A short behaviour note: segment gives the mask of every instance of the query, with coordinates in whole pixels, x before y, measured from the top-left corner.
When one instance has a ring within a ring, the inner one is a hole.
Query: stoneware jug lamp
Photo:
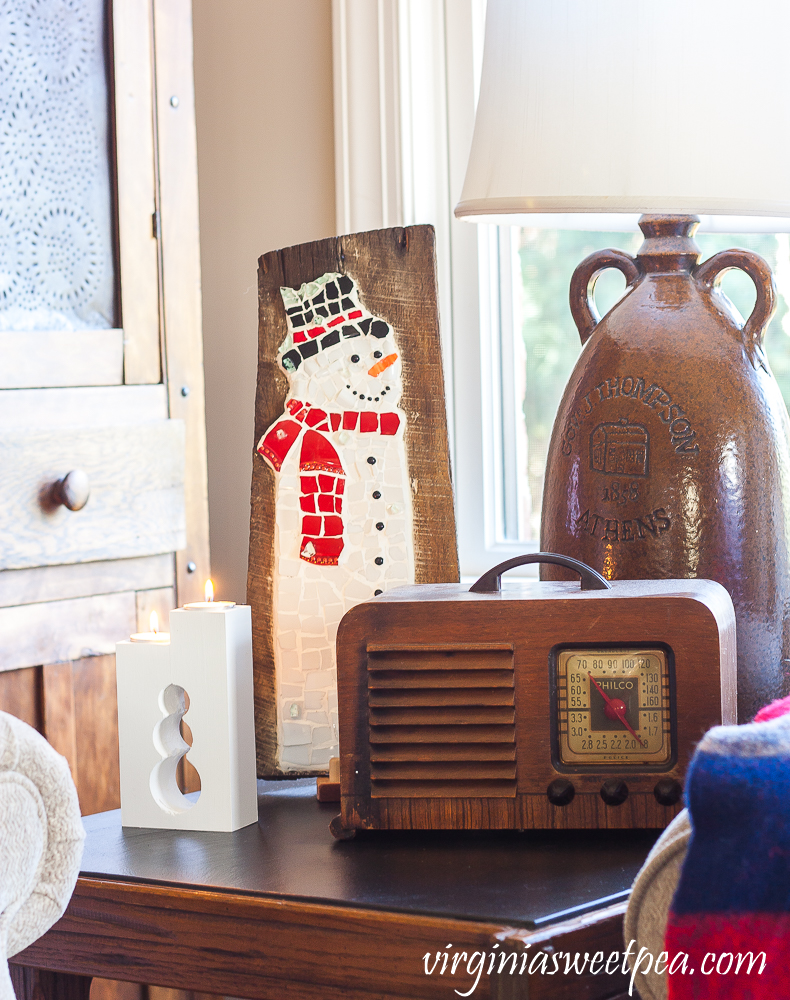
[[[595,229],[629,228],[623,213],[637,220],[646,240],[634,258],[618,250],[598,251],[579,264],[570,285],[570,307],[583,347],[558,409],[546,469],[540,548],[579,558],[611,579],[700,577],[720,581],[733,597],[737,617],[739,722],[749,720],[761,705],[788,691],[790,654],[790,462],[788,413],[761,347],[774,308],[774,283],[766,262],[748,250],[727,250],[702,263],[693,235],[699,223],[722,232],[790,230],[790,82],[783,55],[790,32],[790,5],[776,0],[713,0],[645,2],[641,0],[488,0],[482,79],[472,149],[457,216],[475,221]],[[744,324],[718,286],[728,268],[744,269],[756,286],[756,305]],[[627,293],[604,318],[597,316],[593,295],[596,278],[607,267],[624,274]],[[628,482],[628,508],[607,503],[612,476]],[[547,565],[544,578],[564,579],[564,572]]]

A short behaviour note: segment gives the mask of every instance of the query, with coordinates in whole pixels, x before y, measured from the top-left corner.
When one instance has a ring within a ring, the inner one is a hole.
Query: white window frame
[[[436,228],[439,298],[461,574],[472,579],[504,559],[538,548],[537,542],[507,541],[504,537],[518,533],[518,494],[513,474],[524,445],[500,418],[504,408],[516,406],[512,336],[502,336],[501,330],[512,330],[519,282],[512,280],[515,257],[511,230],[460,222],[452,216],[462,188],[471,141],[482,53],[485,0],[333,0],[336,215],[339,234],[391,226],[430,223]],[[523,571],[534,576],[534,566]]]

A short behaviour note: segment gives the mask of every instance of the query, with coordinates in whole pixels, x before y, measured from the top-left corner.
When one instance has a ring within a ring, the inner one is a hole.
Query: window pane
[[[0,325],[1,330],[20,330],[106,328],[113,326],[114,288],[107,75],[105,61],[106,0],[6,0],[0,8]]]
[[[575,267],[591,252],[613,246],[635,255],[642,241],[641,233],[612,233],[524,228],[521,232],[518,249],[521,278],[520,317],[515,320],[516,357],[523,357],[524,377],[515,372],[516,382],[523,401],[522,412],[513,415],[522,439],[526,429],[526,447],[519,448],[518,505],[523,514],[519,519],[521,540],[538,540],[540,529],[540,515],[546,457],[554,418],[565,386],[580,352],[580,341],[568,306],[568,288]],[[766,353],[786,403],[790,402],[790,234],[707,234],[697,236],[703,260],[722,250],[738,246],[755,251],[768,261],[777,282],[778,308],[766,334]],[[748,316],[755,302],[755,288],[745,272],[731,271],[725,275],[722,288],[743,316]],[[611,270],[604,272],[596,283],[595,300],[602,316],[620,299],[626,287],[621,273]]]

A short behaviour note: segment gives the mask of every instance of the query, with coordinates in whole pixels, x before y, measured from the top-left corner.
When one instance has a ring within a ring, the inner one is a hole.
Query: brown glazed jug
[[[737,620],[739,722],[748,721],[763,704],[788,692],[790,645],[790,568],[787,561],[790,532],[790,425],[787,410],[762,349],[764,330],[775,308],[774,284],[768,264],[754,253],[739,249],[719,253],[702,263],[693,235],[700,220],[692,216],[648,215],[639,220],[645,239],[635,259],[615,249],[593,253],[577,267],[570,285],[570,306],[583,346],[556,416],[547,462],[541,528],[541,549],[578,558],[610,579],[657,578],[708,578],[719,582],[732,594]],[[718,286],[723,272],[731,267],[745,270],[758,289],[754,310],[743,326]],[[611,267],[621,270],[627,282],[626,294],[602,320],[597,316],[592,297],[597,274]],[[565,579],[568,572],[546,564],[541,570],[544,579]]]

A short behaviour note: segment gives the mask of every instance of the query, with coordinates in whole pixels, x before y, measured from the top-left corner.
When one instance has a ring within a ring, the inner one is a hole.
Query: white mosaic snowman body
[[[278,710],[279,767],[283,771],[325,771],[330,758],[338,754],[335,643],[338,622],[349,608],[388,589],[414,582],[411,496],[404,439],[407,418],[398,406],[402,391],[402,366],[392,327],[362,306],[355,283],[347,275],[327,274],[297,290],[282,288],[289,330],[278,359],[290,382],[284,413],[262,436],[257,451],[277,473],[274,578],[275,663]]]

